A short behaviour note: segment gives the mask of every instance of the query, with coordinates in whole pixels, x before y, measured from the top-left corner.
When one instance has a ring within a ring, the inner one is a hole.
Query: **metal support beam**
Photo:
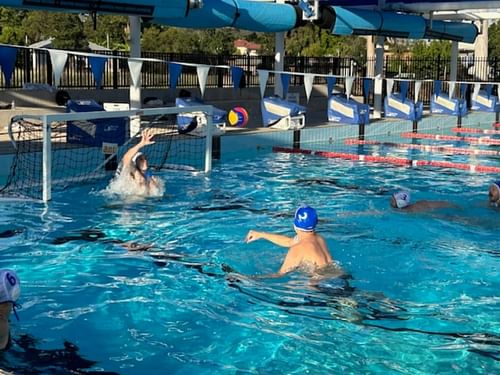
[[[384,63],[384,46],[385,38],[382,36],[376,36],[375,53],[376,58],[375,65],[375,74],[376,78],[374,84],[374,110],[373,112],[374,118],[382,118],[382,106],[383,100],[382,96],[383,92]]]

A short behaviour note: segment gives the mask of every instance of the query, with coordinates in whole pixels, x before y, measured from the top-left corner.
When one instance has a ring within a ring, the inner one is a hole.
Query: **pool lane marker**
[[[346,160],[367,162],[392,164],[402,166],[411,166],[415,167],[422,166],[428,166],[454,169],[467,170],[473,172],[500,173],[500,167],[477,165],[444,161],[413,160],[399,157],[387,157],[375,155],[364,155],[351,153],[324,151],[316,151],[304,149],[281,147],[273,147],[273,152],[302,154],[319,156],[327,158],[334,158]]]
[[[500,130],[485,129],[471,128],[461,128],[456,127],[452,128],[453,133],[454,132],[459,133],[481,134],[496,135],[500,135]]]
[[[397,148],[406,149],[413,149],[427,151],[433,151],[447,153],[469,155],[477,155],[500,156],[500,151],[494,150],[487,150],[468,148],[462,148],[446,146],[425,145],[415,144],[399,143],[387,142],[383,142],[368,140],[360,140],[352,138],[353,139],[346,139],[343,144],[350,145],[373,145]]]
[[[419,133],[405,132],[401,133],[401,137],[405,138],[418,139],[446,140],[455,141],[462,141],[467,142],[473,144],[500,145],[500,139],[495,139],[488,137],[471,137],[448,135],[444,135],[424,133]]]

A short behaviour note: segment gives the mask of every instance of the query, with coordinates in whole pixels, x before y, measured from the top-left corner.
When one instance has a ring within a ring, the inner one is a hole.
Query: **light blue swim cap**
[[[315,209],[306,205],[303,205],[296,210],[294,220],[294,225],[297,230],[306,231],[311,232],[309,231],[314,231],[318,221],[318,217]]]

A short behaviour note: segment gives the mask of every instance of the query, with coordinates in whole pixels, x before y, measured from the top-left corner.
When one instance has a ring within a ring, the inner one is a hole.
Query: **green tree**
[[[128,34],[128,19],[126,16],[104,15],[98,15],[94,26],[94,20],[89,16],[84,17],[83,21],[85,34],[88,40],[99,45],[115,50],[127,50]]]
[[[69,50],[84,50],[88,49],[88,42],[84,30],[83,23],[79,16],[75,14],[59,13],[52,13],[46,22],[52,38],[54,38],[53,43],[54,48]]]
[[[25,42],[25,32],[23,27],[22,22],[27,12],[23,10],[16,10],[16,9],[0,7],[0,43],[23,45]]]
[[[488,33],[488,52],[490,57],[493,58],[500,58],[500,22],[497,22],[489,26]]]

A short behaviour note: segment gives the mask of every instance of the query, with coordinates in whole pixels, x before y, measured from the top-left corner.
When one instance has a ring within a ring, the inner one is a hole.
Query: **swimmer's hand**
[[[245,239],[245,242],[248,243],[255,241],[262,238],[262,237],[261,233],[253,230],[250,230],[247,235]]]
[[[145,146],[148,145],[156,143],[151,139],[155,136],[154,135],[152,129],[145,129],[142,133],[142,137],[140,142],[141,146]]]

